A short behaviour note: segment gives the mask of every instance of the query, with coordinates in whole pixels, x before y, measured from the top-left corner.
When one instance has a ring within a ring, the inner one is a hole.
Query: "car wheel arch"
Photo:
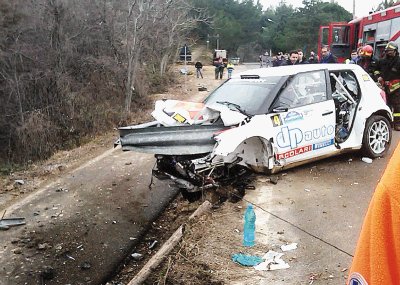
[[[375,112],[368,117],[365,122],[363,135],[362,142],[362,146],[361,150],[363,154],[371,158],[375,158],[382,157],[387,153],[390,146],[391,141],[392,137],[392,133],[391,124],[394,118],[386,111],[382,110]]]
[[[256,168],[273,168],[273,162],[271,166],[271,161],[274,157],[274,145],[272,137],[268,138],[261,136],[253,136],[245,139],[238,144],[233,152],[238,156],[242,158],[242,164],[252,168],[257,171]]]

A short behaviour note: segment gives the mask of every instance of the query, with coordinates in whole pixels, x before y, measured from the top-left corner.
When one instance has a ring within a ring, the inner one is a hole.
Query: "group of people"
[[[356,51],[352,51],[351,57],[347,63],[360,65],[385,92],[388,106],[392,108],[394,119],[393,126],[395,130],[400,131],[400,60],[398,46],[395,42],[390,42],[385,46],[384,55],[382,58],[378,59],[373,56],[373,50],[372,46],[368,45],[361,47]]]
[[[234,64],[231,62],[225,63],[222,57],[219,57],[214,60],[215,72],[215,79],[222,79],[223,77],[224,71],[226,67],[228,74],[228,79],[231,78],[234,68]],[[202,70],[203,66],[201,62],[198,60],[195,64],[196,72],[196,77],[199,78],[203,78]]]
[[[221,57],[219,57],[214,60],[215,72],[215,79],[222,79],[223,77],[225,67],[226,68],[228,73],[228,79],[231,78],[234,68],[234,66],[232,62],[224,62],[224,59]]]
[[[394,118],[393,128],[398,131],[400,131],[400,62],[398,46],[395,42],[390,42],[385,46],[384,55],[381,59],[376,59],[373,55],[373,49],[371,45],[366,45],[351,53],[351,58],[345,61],[345,63],[360,65],[371,77],[386,93],[388,106],[392,109]],[[338,61],[335,55],[330,52],[329,47],[325,46],[321,48],[321,60],[312,50],[309,58],[305,58],[301,49],[295,50],[285,55],[280,51],[273,62],[273,66],[279,66],[303,64],[318,63],[337,63]]]
[[[304,64],[327,63],[337,63],[337,58],[330,52],[329,48],[325,46],[326,47],[322,47],[321,52],[322,57],[320,60],[317,54],[313,51],[310,52],[310,56],[307,58],[301,49],[294,50],[288,53],[284,54],[281,52],[278,53],[272,63],[272,67],[291,65]]]

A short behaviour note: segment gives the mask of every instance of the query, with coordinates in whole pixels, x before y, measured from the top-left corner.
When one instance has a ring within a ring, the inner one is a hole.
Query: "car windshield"
[[[230,80],[218,88],[205,99],[204,103],[208,105],[218,104],[230,102],[241,107],[239,108],[248,114],[253,115],[257,114],[257,112],[266,102],[269,96],[273,96],[275,95],[270,93],[282,78],[281,76],[272,77],[257,79],[234,79]]]

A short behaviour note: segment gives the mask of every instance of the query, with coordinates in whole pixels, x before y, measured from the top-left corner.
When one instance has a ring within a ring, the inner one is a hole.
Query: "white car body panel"
[[[263,115],[257,115],[244,121],[240,126],[222,133],[216,138],[218,142],[212,154],[216,156],[215,160],[231,162],[241,156],[248,165],[247,160],[242,154],[243,148],[239,146],[250,137],[258,137],[273,143],[274,156],[280,166],[283,166],[302,161],[306,161],[320,157],[334,155],[346,149],[361,149],[366,120],[375,112],[379,110],[385,110],[391,117],[391,112],[381,95],[381,91],[374,81],[360,67],[346,65],[336,66],[335,70],[352,70],[357,78],[362,95],[360,102],[352,105],[353,114],[356,118],[347,139],[338,146],[335,142],[335,107],[332,99],[326,101],[290,109],[286,112]],[[271,73],[278,70],[271,68],[258,71],[247,71],[241,74],[254,74]],[[270,164],[273,160],[264,159],[265,167],[271,169],[275,166]],[[260,145],[250,146],[253,151]],[[298,68],[294,66],[286,69],[285,71]],[[307,66],[312,69],[316,66]],[[319,65],[322,69],[325,65]],[[298,71],[304,71],[307,67]],[[235,76],[240,77],[241,73]]]

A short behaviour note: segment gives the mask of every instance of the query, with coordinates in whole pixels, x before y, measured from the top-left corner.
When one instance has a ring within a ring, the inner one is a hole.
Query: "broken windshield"
[[[283,77],[274,76],[276,77],[271,77],[254,80],[252,79],[232,79],[223,84],[207,97],[204,102],[207,105],[212,105],[221,102],[228,102],[240,106],[240,109],[247,114],[252,115],[261,114],[260,110],[269,109],[265,105],[271,102],[276,92],[275,89]]]

